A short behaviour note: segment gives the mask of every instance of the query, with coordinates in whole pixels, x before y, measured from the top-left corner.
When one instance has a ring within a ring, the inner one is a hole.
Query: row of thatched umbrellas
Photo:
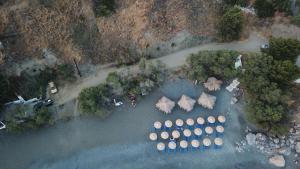
[[[171,113],[173,109],[175,106],[175,102],[165,96],[159,99],[160,100],[156,103],[156,107],[161,111],[166,113],[167,114]],[[216,101],[216,97],[212,95],[206,94],[208,93],[203,92],[200,96],[198,100],[198,104],[204,107],[204,108],[213,109],[214,106]],[[195,100],[188,96],[184,95],[182,95],[180,99],[177,103],[179,106],[181,108],[188,112],[192,111],[196,102]]]
[[[197,149],[201,147],[201,142],[199,140],[195,139],[194,139],[190,141],[191,142],[185,140],[181,140],[179,143],[179,148],[182,150],[187,150],[190,143],[191,147],[192,148]],[[211,139],[207,138],[204,138],[202,141],[203,148],[209,148],[212,144],[212,143]],[[221,147],[223,144],[223,139],[218,137],[214,139],[214,144],[216,147],[217,148]],[[162,142],[158,142],[156,146],[157,146],[157,150],[162,151],[164,151],[166,148],[166,144]],[[176,150],[177,146],[176,142],[172,141],[167,143],[169,150]]]
[[[205,119],[203,117],[199,117],[196,119],[196,126],[200,126],[200,127],[204,125],[205,123]],[[215,124],[216,120],[216,118],[214,116],[210,116],[207,118],[207,122],[210,126],[211,125]],[[195,125],[195,123],[194,119],[190,118],[186,119],[186,125],[192,127]],[[163,127],[161,122],[157,121],[153,123],[153,125],[156,130],[160,130]],[[221,115],[217,117],[218,122],[221,124],[223,124],[227,121],[226,120],[225,116]],[[177,119],[175,122],[175,125],[178,127],[183,127],[184,123],[185,122],[181,119]],[[170,120],[166,120],[164,123],[164,127],[169,128],[171,128],[173,126],[173,122]]]

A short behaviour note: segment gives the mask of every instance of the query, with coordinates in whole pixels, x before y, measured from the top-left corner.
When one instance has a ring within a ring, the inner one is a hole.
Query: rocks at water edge
[[[255,145],[256,137],[256,135],[251,133],[248,133],[246,136],[246,138],[248,145]]]
[[[269,163],[277,167],[285,167],[285,160],[283,156],[281,155],[274,155],[273,157],[269,158]]]
[[[297,153],[300,153],[300,142],[297,142],[295,146],[295,149]]]

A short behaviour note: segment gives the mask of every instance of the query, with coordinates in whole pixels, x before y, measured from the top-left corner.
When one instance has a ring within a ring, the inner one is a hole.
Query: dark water
[[[197,105],[193,111],[189,113],[185,113],[177,107],[172,115],[166,115],[155,109],[155,103],[163,94],[174,100],[178,100],[182,94],[186,94],[194,98],[198,98],[202,90],[200,87],[195,87],[188,81],[177,80],[168,82],[163,86],[141,101],[135,109],[125,106],[116,110],[107,120],[102,120],[95,118],[79,118],[63,123],[59,123],[52,127],[17,135],[3,134],[0,135],[0,169],[150,169],[154,168],[161,169],[187,169],[191,168],[204,169],[253,169],[272,168],[267,162],[267,158],[258,153],[253,150],[243,153],[236,153],[234,146],[234,142],[242,140],[242,128],[244,124],[241,125],[239,121],[239,112],[235,111],[234,107],[230,107],[230,94],[224,90],[214,93],[218,98],[216,108],[212,111],[206,110]],[[149,130],[155,120],[161,120],[192,117],[222,114],[229,111],[224,140],[225,146],[220,150],[211,150],[204,152],[194,152],[182,154],[160,154],[155,149],[155,145],[148,140],[148,136]]]

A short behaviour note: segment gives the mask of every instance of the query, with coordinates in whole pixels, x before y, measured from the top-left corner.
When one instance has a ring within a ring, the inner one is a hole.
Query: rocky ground
[[[261,152],[269,156],[269,163],[277,167],[284,167],[286,162],[285,163],[285,158],[292,158],[295,165],[300,167],[300,124],[296,124],[298,125],[294,125],[294,127],[290,128],[289,132],[286,136],[278,137],[273,137],[267,136],[262,133],[258,133],[252,132],[250,128],[245,129],[246,139],[236,143],[236,150],[239,152],[249,151],[251,147],[252,148],[255,148]]]

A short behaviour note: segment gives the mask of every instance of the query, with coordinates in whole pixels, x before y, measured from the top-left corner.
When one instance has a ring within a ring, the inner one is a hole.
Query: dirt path
[[[262,38],[256,33],[252,33],[249,39],[244,41],[240,41],[227,43],[213,43],[194,47],[179,51],[175,53],[158,58],[152,60],[159,60],[166,64],[167,68],[173,68],[184,65],[187,57],[192,53],[196,53],[203,50],[216,50],[225,49],[232,50],[245,51],[258,52],[260,49],[260,45],[266,42],[266,39]],[[107,76],[110,72],[117,71],[122,71],[129,68],[131,72],[137,70],[137,65],[132,65],[134,66],[130,66],[123,68],[109,68],[105,67],[96,71],[95,73],[85,78],[83,78],[72,84],[69,84],[59,90],[59,94],[57,95],[55,99],[58,104],[62,104],[72,100],[76,98],[79,94],[82,89],[97,85],[104,82]]]

